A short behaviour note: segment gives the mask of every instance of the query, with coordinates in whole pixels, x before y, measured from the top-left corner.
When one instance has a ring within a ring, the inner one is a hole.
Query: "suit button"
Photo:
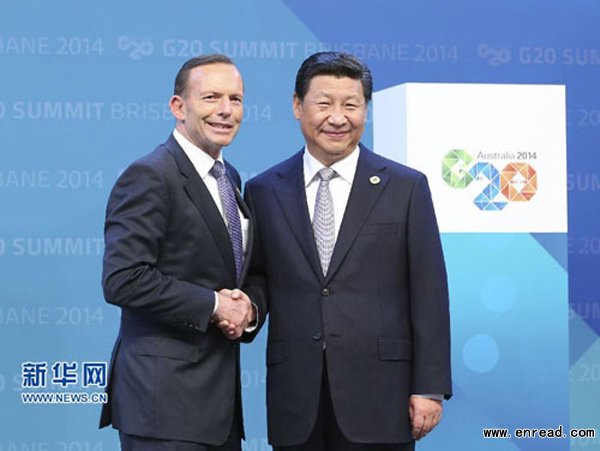
[[[330,290],[327,288],[323,288],[321,294],[324,296],[329,296],[330,294]]]
[[[312,336],[313,340],[318,341],[322,339],[322,334],[318,332],[317,332]]]

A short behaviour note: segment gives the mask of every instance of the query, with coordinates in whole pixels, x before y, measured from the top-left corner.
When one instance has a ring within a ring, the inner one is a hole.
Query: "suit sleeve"
[[[249,342],[254,339],[264,324],[268,310],[268,303],[266,285],[266,275],[262,258],[262,254],[260,232],[260,224],[256,214],[256,208],[252,197],[250,184],[245,186],[244,199],[250,210],[254,221],[254,240],[252,250],[252,255],[247,275],[244,282],[243,289],[257,307],[258,311],[258,321],[256,329],[250,333],[245,333],[242,337],[242,341]]]
[[[413,188],[409,209],[408,222],[408,254],[412,327],[414,356],[411,393],[418,394],[440,393],[447,399],[451,397],[450,343],[449,304],[446,272],[439,232],[427,180],[422,174]]]
[[[164,174],[152,165],[138,162],[129,167],[116,182],[109,199],[105,225],[105,251],[103,263],[103,291],[107,302],[144,313],[159,321],[188,330],[192,328],[203,331],[207,330],[212,314],[215,300],[214,291],[176,278],[157,270],[160,248],[164,246],[169,224],[169,190]]]

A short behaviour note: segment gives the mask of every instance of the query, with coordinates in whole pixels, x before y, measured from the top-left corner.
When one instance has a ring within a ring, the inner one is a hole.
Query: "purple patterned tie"
[[[318,187],[313,218],[313,229],[323,274],[326,275],[334,248],[335,242],[335,227],[333,201],[329,186],[329,181],[338,174],[332,168],[322,168],[317,174],[320,179],[320,182]]]
[[[229,179],[226,174],[226,168],[220,161],[216,161],[209,172],[217,180],[218,188],[230,238],[235,261],[236,273],[236,278],[239,279],[244,258],[243,253],[242,234],[240,217],[234,189]]]

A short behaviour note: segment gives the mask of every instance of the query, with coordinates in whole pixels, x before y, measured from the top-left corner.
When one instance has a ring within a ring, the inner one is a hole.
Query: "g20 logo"
[[[467,151],[460,149],[454,149],[446,154],[442,160],[442,179],[451,187],[457,189],[464,189],[474,180],[488,179],[488,183],[484,188],[475,198],[474,203],[482,211],[499,211],[504,209],[509,202],[527,202],[537,193],[537,172],[530,164],[521,162],[509,162],[500,172],[491,162],[477,162]]]

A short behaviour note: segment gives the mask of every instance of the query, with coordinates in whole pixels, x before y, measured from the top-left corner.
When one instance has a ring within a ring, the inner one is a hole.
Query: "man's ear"
[[[170,108],[173,115],[178,121],[184,122],[186,114],[185,113],[185,104],[184,100],[181,96],[177,95],[173,95],[170,100],[169,103]]]
[[[301,115],[302,109],[302,101],[295,92],[293,98],[293,109],[294,115],[297,120],[299,120]]]

